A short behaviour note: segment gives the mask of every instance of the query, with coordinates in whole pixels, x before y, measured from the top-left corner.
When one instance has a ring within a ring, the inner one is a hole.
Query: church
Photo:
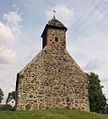
[[[61,22],[54,17],[46,24],[41,36],[42,38],[42,48],[43,48],[22,70],[17,74],[16,89],[16,110],[23,110],[44,109],[61,109],[65,108],[70,109],[75,109],[83,111],[89,111],[88,89],[88,84],[87,79],[85,74],[79,66],[72,57],[71,57],[66,48],[66,33],[67,29],[62,22]]]

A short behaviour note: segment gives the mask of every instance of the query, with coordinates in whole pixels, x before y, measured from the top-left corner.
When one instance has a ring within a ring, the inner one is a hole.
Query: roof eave
[[[47,24],[44,29],[42,33],[41,37],[43,37],[47,30],[48,29],[58,29],[67,31],[67,28],[64,26],[57,26],[49,25]]]

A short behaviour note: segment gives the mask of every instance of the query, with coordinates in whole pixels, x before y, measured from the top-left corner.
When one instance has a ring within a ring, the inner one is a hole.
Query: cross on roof
[[[55,18],[55,15],[56,11],[55,10],[51,10],[53,11],[53,18]]]

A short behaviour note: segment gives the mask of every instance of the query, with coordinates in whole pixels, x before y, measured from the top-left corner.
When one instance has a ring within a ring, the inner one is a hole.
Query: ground
[[[15,111],[17,112],[11,111],[0,111],[0,119],[108,119],[108,115],[99,114],[90,112],[84,112],[72,110],[65,109],[61,109],[61,110],[56,109],[54,110],[42,110],[26,111]]]

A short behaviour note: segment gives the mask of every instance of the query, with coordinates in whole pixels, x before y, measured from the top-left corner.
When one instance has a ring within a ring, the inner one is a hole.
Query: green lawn
[[[55,110],[42,110],[26,111],[14,111],[16,112],[12,111],[0,111],[0,119],[108,119],[108,115],[104,115],[95,113],[91,113],[78,111],[72,110],[63,109],[59,110],[57,109]]]

